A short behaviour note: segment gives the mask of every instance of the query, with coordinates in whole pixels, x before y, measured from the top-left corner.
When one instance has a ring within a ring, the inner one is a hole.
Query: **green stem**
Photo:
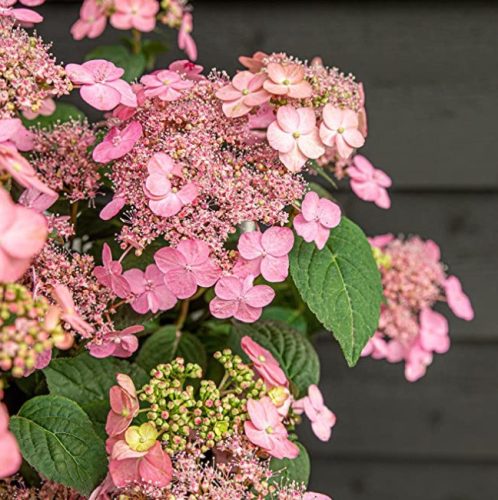
[[[142,49],[141,38],[141,32],[136,29],[132,29],[132,51],[135,55],[140,53]]]
[[[315,165],[314,168],[319,176],[320,176],[326,180],[336,189],[338,189],[338,187],[334,180],[325,172],[323,168],[317,165]]]
[[[190,299],[189,299],[182,301],[180,309],[180,313],[177,320],[175,324],[178,330],[182,329],[185,323],[188,314],[190,302]]]

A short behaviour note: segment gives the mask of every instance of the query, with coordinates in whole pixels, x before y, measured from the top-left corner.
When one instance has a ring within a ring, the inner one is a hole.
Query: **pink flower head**
[[[130,287],[126,279],[122,275],[122,266],[120,262],[112,260],[112,253],[109,246],[106,242],[103,247],[102,254],[103,266],[96,266],[94,270],[94,274],[100,283],[113,291],[119,298],[126,298],[130,293]]]
[[[171,309],[176,305],[177,300],[175,296],[168,287],[164,284],[164,275],[156,265],[152,264],[147,266],[145,273],[139,269],[130,269],[123,274],[127,281],[134,296],[131,305],[134,310],[140,314],[144,314],[150,311],[154,313]]]
[[[331,147],[335,146],[340,156],[345,159],[349,158],[354,149],[363,146],[365,140],[359,129],[359,125],[358,114],[351,110],[347,109],[343,110],[336,108],[331,104],[327,104],[323,110],[323,121],[320,127],[320,136],[324,144]]]
[[[110,19],[110,23],[114,28],[124,30],[136,29],[142,32],[150,32],[156,27],[156,15],[160,8],[159,3],[155,0],[115,0],[114,5],[115,10]]]
[[[257,321],[261,316],[263,308],[272,302],[275,295],[274,291],[271,287],[264,285],[253,285],[254,276],[249,276],[244,279],[234,276],[225,276],[218,281],[215,287],[216,296],[210,303],[210,311],[213,316],[220,319],[226,319],[232,317],[246,323],[251,323]]]
[[[438,353],[443,353],[447,352],[450,346],[450,339],[448,333],[448,323],[445,317],[429,308],[424,308],[420,313],[419,319],[420,323],[420,344],[423,349],[430,352],[434,351]]]
[[[61,318],[71,326],[76,331],[86,338],[90,337],[94,331],[94,328],[81,317],[77,311],[70,290],[65,285],[59,284],[53,288],[53,295],[62,311]]]
[[[195,294],[198,286],[203,287],[210,287],[214,285],[221,274],[221,270],[210,256],[210,248],[204,241],[198,240],[183,240],[178,244],[176,248],[168,247],[162,248],[156,252],[154,258],[157,265],[164,274],[164,281],[173,293],[180,299],[185,299],[189,298]]]
[[[153,72],[152,74],[142,76],[140,81],[144,86],[145,95],[150,98],[153,97],[157,97],[164,101],[174,101],[180,99],[182,96],[182,91],[192,88],[193,82],[187,79],[183,79],[179,73],[169,70],[161,70]]]
[[[21,195],[19,199],[20,204],[37,212],[42,213],[52,206],[56,202],[58,198],[58,194],[51,195],[41,192],[36,189],[30,188],[32,189],[26,189]]]
[[[104,11],[101,5],[98,4],[96,0],[84,0],[80,10],[80,18],[75,22],[71,28],[71,34],[75,40],[80,40],[86,37],[92,39],[96,38],[102,34],[106,26],[107,19]]]
[[[272,148],[279,152],[279,157],[283,164],[292,172],[299,172],[308,159],[316,159],[323,155],[325,151],[320,139],[316,125],[316,119],[313,110],[308,108],[302,108],[296,109],[290,105],[279,107],[275,121],[269,125],[267,133],[268,141]]]
[[[325,406],[322,394],[318,387],[313,384],[308,389],[308,396],[297,402],[297,408],[303,407],[302,408],[311,422],[313,431],[318,438],[322,441],[328,441],[331,436],[331,430],[334,426],[336,422],[336,416]]]
[[[253,340],[248,336],[244,336],[241,341],[241,347],[254,364],[254,368],[266,384],[268,388],[275,387],[288,387],[289,383],[285,374],[281,368],[279,363],[274,357],[271,352],[267,350]]]
[[[474,317],[474,313],[472,305],[469,298],[463,291],[460,280],[454,276],[450,276],[445,280],[444,287],[448,304],[453,313],[458,317],[468,321],[472,320]]]
[[[135,334],[144,330],[144,327],[140,325],[135,325],[120,331],[113,332],[106,334],[101,344],[92,343],[88,347],[91,355],[97,358],[106,358],[110,356],[121,358],[129,358],[138,348],[138,340]]]
[[[262,274],[265,279],[270,282],[280,282],[285,280],[288,275],[289,261],[288,254],[292,249],[294,242],[294,236],[291,229],[284,227],[271,227],[263,233],[259,231],[254,231],[243,233],[240,238],[238,243],[238,247],[240,254],[244,259],[257,262],[258,274]]]
[[[388,348],[388,343],[384,339],[380,332],[375,332],[373,336],[369,340],[362,351],[361,354],[362,357],[370,356],[375,359],[381,359],[385,358]]]
[[[178,189],[172,187],[171,181],[174,176],[182,178],[183,174],[180,168],[169,156],[164,153],[156,153],[149,162],[147,167],[149,174],[146,180],[144,190],[146,195],[149,199],[149,206],[153,213],[160,216],[165,217],[173,216],[180,212],[183,207],[193,202],[198,195],[198,190],[195,184],[191,182],[186,183],[182,188]]]
[[[129,153],[142,135],[143,131],[142,126],[138,121],[133,121],[122,130],[117,127],[113,127],[108,133],[100,144],[97,145],[93,152],[93,159],[99,163],[107,163],[122,157]]]
[[[250,420],[244,423],[245,434],[252,443],[264,449],[272,456],[279,459],[287,458],[292,459],[296,458],[299,454],[299,448],[289,440],[287,431],[276,408],[267,396],[259,400],[249,399],[247,403],[247,408]]]
[[[137,99],[131,87],[125,80],[121,79],[124,73],[124,69],[116,67],[112,62],[101,59],[97,59],[88,61],[81,65],[75,64],[67,64],[66,71],[69,77],[74,84],[81,87],[80,94],[83,100],[96,109],[103,111],[107,111],[113,109],[120,103],[131,107],[137,107]]]
[[[46,220],[41,214],[20,205],[16,205],[5,190],[0,187],[0,282],[13,282],[20,278],[28,268],[33,257],[41,251],[48,235],[48,229]]]
[[[309,82],[305,81],[305,71],[304,66],[296,64],[288,64],[284,65],[279,63],[270,63],[266,66],[268,78],[264,84],[264,88],[269,92],[276,95],[299,99],[311,97],[312,93],[312,88]]]
[[[373,237],[368,238],[370,245],[377,248],[382,249],[388,245],[393,241],[395,240],[395,236],[391,233],[385,233],[387,234],[380,235]]]
[[[425,350],[416,342],[410,349],[406,355],[405,360],[405,378],[410,382],[414,382],[416,381],[425,375],[428,366],[432,363],[433,357],[432,353]]]
[[[0,479],[10,476],[16,473],[20,467],[22,462],[22,457],[16,440],[13,434],[8,429],[9,417],[6,406],[0,402]]]
[[[392,184],[390,177],[382,171],[373,167],[373,165],[363,155],[354,155],[353,164],[346,170],[351,180],[351,187],[354,193],[362,200],[374,203],[381,208],[387,209],[390,208],[391,202],[387,190]]]
[[[135,387],[130,377],[124,374],[117,374],[117,379],[118,385],[111,387],[109,394],[111,409],[107,417],[106,426],[106,433],[110,436],[116,436],[123,433],[129,426],[134,418],[138,415],[139,407],[139,402],[137,396]]]
[[[27,27],[31,27],[35,24],[43,21],[43,17],[36,12],[30,9],[20,8],[15,8],[11,7],[16,3],[17,0],[2,0],[0,3],[0,17],[6,17],[11,18],[19,22],[22,26]],[[29,6],[29,2],[20,2],[22,3]],[[35,3],[30,6],[35,6],[40,4]]]
[[[196,44],[191,34],[193,30],[193,18],[191,13],[187,12],[183,15],[181,26],[179,30],[178,37],[178,45],[180,49],[184,51],[190,60],[195,61],[198,55],[197,48]]]
[[[233,118],[240,117],[250,112],[253,107],[262,105],[270,100],[271,96],[267,91],[263,89],[263,83],[265,80],[265,75],[261,74],[255,75],[249,71],[240,71],[233,79],[231,83],[223,87],[217,91],[216,96],[223,101],[223,111],[226,116]]]
[[[196,81],[203,80],[205,77],[201,74],[204,68],[200,65],[196,65],[196,64],[188,60],[184,59],[185,60],[178,60],[171,63],[168,68],[170,70],[178,73],[182,75],[191,80]]]
[[[126,203],[125,199],[121,196],[115,194],[110,202],[103,208],[99,214],[99,216],[101,219],[106,221],[111,219],[119,213]]]
[[[339,206],[326,198],[321,198],[314,192],[308,192],[306,195],[302,204],[302,212],[296,216],[293,223],[296,231],[306,242],[315,242],[319,250],[323,249],[329,237],[330,229],[335,227],[340,223],[341,215],[341,211]]]
[[[239,61],[244,67],[248,68],[251,72],[255,74],[259,72],[266,66],[264,61],[269,55],[261,51],[257,51],[251,57],[243,56],[239,56]]]

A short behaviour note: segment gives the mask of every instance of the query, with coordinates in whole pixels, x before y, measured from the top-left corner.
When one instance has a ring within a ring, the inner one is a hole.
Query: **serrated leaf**
[[[184,358],[186,362],[198,363],[204,369],[207,364],[207,356],[203,345],[195,336],[187,332],[177,333],[177,328],[173,325],[168,325],[160,329],[146,340],[139,353],[136,361],[138,365],[148,372],[159,364],[168,363],[178,356]]]
[[[241,353],[240,342],[243,336],[248,335],[256,342],[271,352],[280,364],[287,376],[298,390],[298,396],[304,396],[311,384],[318,384],[320,372],[320,363],[316,352],[309,340],[299,331],[282,322],[272,321],[261,321],[253,324],[236,323],[233,329],[233,335],[231,341],[231,345],[235,351]]]
[[[333,229],[324,250],[319,251],[314,243],[307,243],[301,238],[296,238],[296,242],[290,256],[291,275],[303,299],[322,324],[333,333],[340,345],[349,366],[354,366],[358,360],[364,347],[377,328],[382,298],[382,288],[380,274],[375,263],[368,240],[360,228],[344,216],[339,226]]]
[[[63,123],[72,120],[85,120],[85,114],[75,106],[71,104],[63,102],[57,102],[56,109],[52,115],[48,116],[39,116],[33,120],[29,120],[23,117],[22,120],[25,126],[29,127],[36,126],[43,128],[51,128],[55,124],[59,122]]]
[[[133,54],[127,48],[121,45],[108,45],[106,46],[101,46],[96,48],[86,55],[85,60],[104,59],[112,62],[117,66],[125,70],[125,72],[122,78],[127,81],[131,82],[139,78],[144,72],[146,64],[146,59],[143,53]]]
[[[87,415],[74,401],[58,396],[41,396],[30,400],[24,404],[18,415],[10,418],[10,428],[16,437],[25,460],[41,474],[51,480],[73,488],[84,495],[90,495],[91,491],[99,484],[105,475],[107,464],[104,442],[95,432]]]
[[[282,485],[293,482],[301,483],[307,486],[309,481],[310,473],[310,461],[308,453],[302,444],[298,442],[294,443],[300,448],[300,454],[294,459],[280,459],[272,458],[270,462],[270,467],[275,474],[270,480],[271,483]]]

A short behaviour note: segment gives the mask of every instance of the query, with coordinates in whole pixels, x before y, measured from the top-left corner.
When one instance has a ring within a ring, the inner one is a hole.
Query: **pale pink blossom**
[[[385,233],[387,234],[380,235],[373,237],[369,237],[368,240],[371,245],[372,246],[381,249],[383,248],[395,240],[395,236],[391,233]]]
[[[327,495],[311,492],[306,492],[303,497],[303,500],[332,500],[332,498]]]
[[[289,259],[288,254],[292,249],[294,242],[294,236],[291,229],[284,227],[275,227],[268,228],[264,233],[257,231],[245,232],[239,237],[238,247],[240,255],[245,259],[249,261],[254,261],[257,263],[258,273],[262,275],[268,282],[278,282],[285,281],[288,275],[289,263]]]
[[[291,64],[269,63],[266,68],[268,78],[264,83],[264,88],[272,94],[294,98],[298,99],[311,97],[312,93],[312,88],[309,82],[305,81],[305,71],[304,66],[296,64]]]
[[[445,292],[448,305],[454,314],[458,317],[468,321],[472,320],[474,317],[474,313],[472,305],[469,298],[463,291],[460,280],[454,276],[449,276],[444,283]]]
[[[259,106],[269,101],[271,97],[270,93],[263,89],[263,84],[266,78],[263,74],[255,75],[249,71],[241,71],[232,79],[231,83],[223,87],[217,91],[216,96],[223,101],[223,111],[226,116],[233,118],[240,117],[250,112],[253,107]]]
[[[20,8],[13,8],[17,0],[0,0],[0,17],[8,17],[13,19],[19,22],[22,26],[27,27],[31,27],[35,24],[43,21],[43,17],[36,12],[30,9]],[[22,3],[29,6],[29,3],[21,2]],[[32,7],[38,4],[31,4]]]
[[[380,332],[375,332],[373,336],[369,340],[363,349],[361,355],[363,357],[370,356],[375,359],[381,359],[385,358],[388,350],[388,344]]]
[[[129,358],[139,347],[138,339],[135,334],[144,330],[144,327],[140,325],[136,325],[127,328],[121,331],[107,333],[100,344],[93,343],[89,344],[88,348],[91,355],[97,358],[105,358],[111,356],[122,358]]]
[[[315,242],[319,250],[323,249],[329,237],[330,230],[340,224],[341,214],[340,206],[325,198],[321,198],[314,192],[308,192],[305,197],[302,204],[302,212],[295,217],[293,222],[296,232],[307,242]]]
[[[417,341],[410,349],[406,355],[405,362],[405,378],[410,382],[415,382],[426,374],[427,368],[432,362],[433,358],[432,353],[427,351],[420,346]]]
[[[251,323],[257,321],[261,316],[263,308],[271,303],[275,295],[274,291],[271,287],[264,285],[253,285],[253,275],[243,279],[236,276],[225,276],[218,281],[215,287],[216,296],[210,303],[210,311],[213,316],[220,319],[226,319],[232,317],[246,323]]]
[[[8,430],[9,417],[6,406],[0,402],[0,479],[8,477],[16,473],[20,467],[22,462],[22,458],[17,441],[12,433]]]
[[[126,279],[122,275],[123,270],[120,262],[112,260],[112,253],[109,245],[105,242],[102,252],[102,258],[103,266],[96,266],[94,270],[94,275],[101,284],[109,288],[120,298],[126,298],[130,293],[130,287]]]
[[[186,59],[182,60],[178,60],[171,63],[168,68],[169,70],[174,71],[180,74],[193,81],[198,81],[206,78],[201,74],[204,68],[200,65],[198,65]]]
[[[99,216],[101,219],[106,221],[111,219],[119,213],[126,203],[125,199],[122,196],[114,195],[111,201],[105,205],[105,207],[100,211]]]
[[[358,114],[350,109],[340,109],[335,107],[331,104],[327,104],[323,110],[323,121],[320,127],[320,137],[324,144],[331,147],[335,146],[341,158],[346,159],[350,157],[354,149],[363,146],[365,140],[359,129],[359,125]]]
[[[94,328],[82,318],[78,312],[74,303],[72,295],[69,289],[65,285],[59,284],[53,287],[53,293],[54,297],[62,311],[61,318],[85,338],[90,337],[94,332]]]
[[[279,363],[274,357],[271,352],[264,348],[248,336],[244,336],[241,340],[241,346],[243,350],[252,362],[256,371],[266,384],[268,388],[275,387],[288,387],[289,383],[285,374],[281,368]]]
[[[155,0],[115,0],[114,5],[114,11],[110,19],[110,23],[114,28],[124,30],[136,29],[142,32],[150,32],[156,27],[156,15],[160,8],[159,3]]]
[[[119,159],[129,153],[140,138],[143,132],[141,124],[137,121],[130,122],[122,131],[117,127],[113,127],[108,133],[100,144],[97,145],[93,152],[93,159],[99,163],[107,163],[113,160]]]
[[[147,167],[149,175],[146,180],[144,190],[146,195],[149,199],[149,206],[152,212],[163,217],[168,217],[173,216],[180,212],[183,207],[193,202],[198,195],[198,190],[195,184],[191,182],[187,183],[179,189],[172,186],[171,181],[175,175],[178,178],[183,178],[183,174],[180,167],[169,156],[164,153],[156,153],[149,161]]]
[[[44,99],[40,107],[36,113],[30,109],[23,110],[23,114],[27,119],[32,120],[36,118],[41,115],[42,116],[50,116],[55,112],[56,108],[56,103],[52,98],[48,97],[49,98]]]
[[[274,122],[269,125],[267,133],[268,141],[272,148],[279,152],[279,157],[283,164],[292,172],[299,172],[308,159],[316,159],[323,155],[325,150],[321,142],[316,124],[316,119],[313,110],[309,108],[300,108],[296,109],[290,105],[286,105],[279,108]]]
[[[197,59],[198,53],[196,44],[191,34],[193,30],[193,17],[191,13],[187,12],[183,15],[181,26],[179,30],[178,37],[178,45],[180,49],[184,51],[190,60],[194,61]]]
[[[156,265],[150,263],[144,272],[139,269],[131,269],[126,271],[123,275],[127,281],[134,296],[131,302],[132,309],[141,314],[144,314],[150,311],[154,313],[171,309],[176,305],[177,300],[175,296],[165,284],[164,279],[164,275]]]
[[[156,252],[154,258],[157,265],[164,274],[164,281],[170,290],[180,299],[188,299],[196,293],[198,286],[203,287],[210,287],[214,285],[221,274],[221,270],[210,256],[211,251],[209,247],[204,241],[198,240],[182,240],[176,248],[168,247],[162,248]]]
[[[42,250],[48,235],[48,228],[46,220],[42,215],[21,205],[16,205],[5,190],[0,187],[0,282],[13,282],[20,278],[28,268],[32,259]]]
[[[102,59],[96,59],[85,62],[81,65],[75,64],[67,64],[66,69],[67,75],[75,85],[80,87],[80,94],[83,100],[96,109],[103,111],[107,111],[112,109],[121,104],[132,107],[137,107],[137,99],[129,83],[121,78],[124,74],[124,70],[115,66],[113,63]]]
[[[104,11],[101,5],[98,4],[96,0],[84,0],[80,10],[80,18],[75,22],[71,28],[71,34],[75,40],[80,40],[86,37],[92,39],[96,38],[102,34],[106,26],[107,19]]]
[[[180,99],[183,91],[192,88],[193,82],[187,79],[183,79],[179,73],[169,70],[159,70],[147,75],[142,76],[140,81],[144,87],[144,92],[147,97],[157,97],[164,101],[174,101]]]
[[[419,315],[420,329],[420,334],[419,341],[422,348],[429,352],[445,353],[449,350],[450,344],[450,339],[448,333],[449,329],[447,319],[439,313],[429,308],[423,308]]]
[[[261,51],[256,51],[251,57],[243,56],[239,56],[239,61],[244,67],[248,68],[251,72],[255,74],[260,72],[266,65],[264,61],[269,55]]]
[[[275,406],[267,396],[259,400],[249,399],[247,403],[247,408],[250,420],[244,422],[244,426],[245,434],[252,443],[262,448],[272,456],[279,459],[287,458],[292,459],[296,458],[299,454],[299,448],[288,439],[288,433]]]
[[[106,426],[106,433],[112,437],[122,434],[130,425],[133,419],[138,415],[139,407],[139,403],[134,384],[131,378],[124,374],[118,374],[116,377],[118,384],[117,386],[112,386],[109,393],[111,409],[107,417]]]
[[[351,179],[351,187],[354,193],[362,200],[374,203],[381,208],[387,209],[390,208],[391,202],[387,190],[392,184],[391,178],[381,170],[374,168],[367,158],[361,155],[355,155],[352,165],[347,169],[347,173]]]

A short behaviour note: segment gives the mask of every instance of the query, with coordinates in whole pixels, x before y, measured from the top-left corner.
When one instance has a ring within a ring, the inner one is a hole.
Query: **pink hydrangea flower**
[[[308,108],[302,108],[296,109],[289,105],[280,107],[277,113],[275,121],[269,125],[267,133],[268,141],[272,148],[280,152],[279,157],[283,164],[292,172],[299,172],[308,159],[316,159],[323,155],[325,151],[320,139],[316,125],[316,119],[313,110]]]
[[[34,11],[30,9],[20,8],[13,8],[17,0],[1,0],[0,5],[0,17],[9,17],[19,22],[23,26],[28,27],[32,27],[33,24],[39,23],[43,21],[43,17]],[[26,5],[30,5],[25,2],[20,2]],[[40,5],[38,4],[32,4],[31,6]]]
[[[210,248],[206,243],[200,240],[182,240],[176,248],[168,247],[162,248],[156,252],[154,258],[157,265],[164,274],[164,281],[173,293],[180,299],[185,299],[189,298],[195,294],[198,286],[203,287],[210,287],[214,285],[221,274],[221,270],[210,256]]]
[[[75,85],[80,86],[80,94],[83,100],[96,109],[103,111],[107,111],[114,108],[119,104],[132,107],[137,107],[137,99],[131,87],[126,81],[121,78],[124,74],[124,70],[115,66],[112,62],[100,59],[97,59],[88,61],[81,65],[75,64],[67,64],[66,69],[67,75]]]
[[[322,394],[318,387],[313,384],[308,389],[308,395],[294,404],[297,411],[303,410],[311,422],[313,431],[318,438],[322,441],[328,441],[331,436],[331,431],[336,422],[336,416],[325,406]]]
[[[364,145],[365,140],[359,129],[359,122],[357,113],[348,109],[343,110],[335,107],[331,104],[327,104],[323,110],[323,121],[320,127],[320,137],[324,144],[331,147],[335,146],[340,156],[345,159],[349,158],[354,149]]]
[[[43,100],[42,104],[36,113],[30,109],[23,110],[23,114],[27,119],[32,120],[36,118],[41,115],[42,116],[51,116],[55,112],[56,108],[56,102],[50,97]]]
[[[260,72],[266,65],[264,62],[265,59],[268,58],[268,54],[261,51],[256,51],[251,57],[243,56],[239,56],[239,62],[250,71],[255,74]]]
[[[249,71],[240,71],[233,79],[231,83],[223,87],[217,91],[216,96],[223,101],[223,111],[226,116],[233,118],[240,117],[250,112],[253,107],[262,105],[270,100],[271,96],[263,87],[263,83],[266,77],[262,74],[255,75]]]
[[[191,34],[193,30],[193,18],[191,13],[187,12],[183,15],[181,26],[179,30],[178,37],[178,45],[180,49],[184,51],[191,61],[195,61],[198,55],[197,48],[196,44]]]
[[[196,81],[203,80],[205,77],[201,74],[204,68],[200,65],[198,65],[188,60],[184,59],[185,60],[178,60],[171,63],[168,68],[170,70],[178,73],[182,75],[191,80]]]
[[[385,359],[388,349],[388,344],[380,332],[375,332],[373,336],[369,340],[362,351],[361,356],[363,357],[370,356],[375,359]]]
[[[93,152],[93,159],[99,163],[106,163],[121,158],[130,152],[143,133],[142,126],[137,120],[130,123],[122,130],[117,127],[113,127],[108,133],[100,144],[97,145]]]
[[[419,339],[421,347],[427,351],[430,352],[444,353],[448,351],[450,346],[450,339],[448,333],[449,329],[447,320],[444,316],[429,308],[423,308],[419,315],[420,329],[420,335]]]
[[[119,385],[111,387],[109,394],[111,409],[107,417],[106,426],[106,433],[112,437],[122,434],[130,425],[133,419],[138,415],[139,407],[139,403],[134,384],[131,378],[124,374],[118,374],[116,378]]]
[[[294,98],[298,99],[311,97],[312,93],[312,88],[309,82],[305,81],[305,70],[304,66],[296,64],[291,64],[269,63],[266,68],[268,77],[264,84],[265,89],[272,94]]]
[[[86,37],[93,39],[101,35],[105,29],[107,20],[105,13],[101,5],[98,4],[96,0],[84,0],[80,10],[80,18],[75,22],[71,28],[71,34],[75,40],[80,40]]]
[[[58,199],[58,195],[51,195],[41,192],[36,189],[30,188],[32,189],[26,189],[21,195],[19,199],[20,204],[37,212],[42,213],[52,206]]]
[[[101,219],[106,221],[111,219],[117,215],[122,209],[125,206],[126,202],[122,196],[114,195],[111,201],[100,211],[99,216]]]
[[[70,290],[65,285],[59,284],[53,288],[53,295],[62,311],[61,318],[71,326],[76,331],[86,338],[90,337],[94,332],[94,328],[81,317],[77,310]]]
[[[144,330],[144,327],[140,325],[136,325],[127,328],[121,331],[112,332],[106,334],[101,344],[92,343],[88,347],[90,354],[97,358],[106,358],[110,356],[121,358],[128,358],[137,350],[139,345],[138,340],[135,334]]]
[[[274,291],[271,287],[264,285],[253,285],[253,275],[243,279],[236,276],[225,276],[218,281],[215,287],[216,296],[210,303],[210,311],[213,316],[220,319],[226,319],[232,317],[246,323],[251,323],[257,321],[261,316],[263,308],[271,303],[275,295]]]
[[[21,205],[16,205],[5,190],[0,187],[0,282],[13,282],[20,278],[28,268],[32,259],[42,250],[48,235],[48,228],[46,220],[42,215]]]
[[[253,340],[248,336],[244,336],[241,341],[241,347],[253,363],[254,364],[254,368],[269,388],[274,387],[288,387],[289,383],[285,374],[281,368],[279,363],[274,357],[271,352],[264,348]]]
[[[126,279],[122,275],[123,270],[120,261],[113,261],[111,249],[107,243],[105,243],[102,252],[102,258],[103,266],[96,266],[94,270],[94,275],[101,284],[109,288],[120,298],[126,298],[130,293],[130,287]]]
[[[182,91],[192,88],[194,82],[182,78],[180,74],[174,71],[168,70],[160,70],[154,72],[151,74],[142,76],[140,81],[144,86],[144,92],[147,97],[157,97],[164,101],[174,101],[180,99],[182,96]]]
[[[323,249],[329,237],[330,230],[340,224],[341,214],[340,206],[325,198],[321,198],[314,192],[308,192],[305,197],[302,204],[302,212],[295,217],[293,223],[296,232],[307,242],[315,242],[319,250]]]
[[[367,158],[361,155],[355,155],[352,165],[347,169],[347,173],[351,179],[351,187],[354,193],[362,200],[374,203],[381,208],[387,209],[390,208],[391,202],[387,190],[392,184],[391,178],[381,170],[374,168]]]
[[[291,229],[284,227],[271,227],[263,233],[259,231],[254,231],[243,233],[239,239],[238,246],[240,255],[245,259],[249,261],[254,261],[257,263],[258,273],[262,275],[268,282],[278,282],[285,281],[288,275],[289,263],[289,259],[288,254],[292,249],[294,242],[294,236]]]
[[[448,305],[454,314],[458,317],[468,321],[472,320],[474,317],[474,313],[472,305],[469,298],[463,291],[460,280],[454,276],[450,276],[445,280],[444,287]]]
[[[9,417],[6,406],[0,402],[0,479],[8,477],[16,473],[20,467],[22,462],[22,457],[16,440],[13,434],[8,429]]]
[[[124,30],[136,29],[142,32],[150,32],[156,27],[156,15],[160,8],[159,3],[155,0],[115,0],[114,5],[114,12],[110,19],[110,23],[114,28]]]
[[[150,311],[154,313],[171,309],[176,305],[177,299],[170,289],[165,284],[164,279],[164,275],[156,265],[152,264],[147,266],[145,273],[139,269],[131,269],[122,274],[128,282],[134,297],[131,303],[132,308],[140,314],[144,314]]]
[[[299,454],[299,448],[289,440],[287,430],[281,421],[281,418],[276,408],[267,396],[259,400],[249,399],[247,403],[247,408],[250,420],[246,421],[244,425],[245,434],[252,443],[264,449],[272,456],[279,459],[287,458],[292,459],[296,458]]]

